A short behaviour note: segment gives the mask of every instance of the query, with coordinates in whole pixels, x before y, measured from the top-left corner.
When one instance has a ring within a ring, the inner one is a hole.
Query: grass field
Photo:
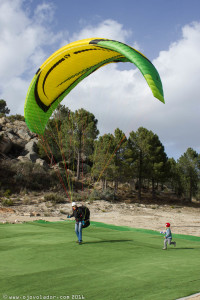
[[[77,245],[73,221],[51,223],[36,222],[21,224],[0,224],[0,299],[71,299],[104,300],[147,299],[156,300],[175,299],[195,293],[200,292],[200,237],[196,237],[173,234],[173,238],[177,243],[177,247],[170,246],[167,251],[163,251],[163,236],[154,231],[107,225],[102,223],[92,222],[90,227],[83,230],[83,245]]]

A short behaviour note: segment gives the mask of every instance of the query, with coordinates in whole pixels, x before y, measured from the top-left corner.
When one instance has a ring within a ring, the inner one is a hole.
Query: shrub
[[[27,189],[23,187],[20,191],[20,195],[23,196],[27,194]]]
[[[11,196],[11,191],[8,189],[3,193],[4,197],[9,198],[10,194]]]
[[[65,197],[64,196],[53,193],[51,193],[44,196],[44,201],[50,201],[55,204],[61,203],[65,203],[66,201]]]
[[[98,200],[102,200],[100,199],[110,201],[114,200],[115,197],[114,190],[110,189],[106,189],[102,191],[94,190],[93,190],[89,196],[89,201]]]
[[[55,184],[55,174],[46,170],[41,166],[28,161],[29,162],[20,162],[13,164],[12,168],[14,172],[14,176],[13,177],[15,181],[16,185],[21,186],[29,190],[33,190],[37,191],[47,189],[54,184]],[[57,178],[57,182],[58,184],[58,180]]]
[[[29,198],[24,198],[22,202],[24,205],[30,205],[31,203],[31,199]]]
[[[7,199],[3,199],[2,201],[2,205],[5,206],[13,206],[14,204],[13,200],[8,198]]]
[[[24,116],[17,114],[15,115],[11,115],[6,117],[12,122],[16,121],[16,120],[20,121],[24,121],[25,123],[25,119]]]
[[[58,174],[53,170],[49,170],[37,164],[35,164],[30,161],[23,162],[6,160],[2,160],[0,163],[0,175],[1,179],[0,192],[0,196],[4,198],[4,191],[9,188],[13,193],[17,193],[16,192],[20,193],[22,189],[29,191],[43,191],[48,190],[54,188],[58,191],[63,190],[62,185],[58,177]],[[67,187],[67,182],[65,184]]]
[[[114,200],[115,195],[113,190],[109,189],[107,189],[103,191],[102,194],[102,199],[108,200],[109,201]]]
[[[60,213],[65,215],[69,214],[65,211],[63,210],[60,210]]]
[[[97,190],[93,189],[95,190],[92,190],[91,194],[89,196],[89,201],[98,200],[102,199],[101,198],[101,193]]]
[[[72,202],[75,201],[75,202],[78,201],[76,202],[81,201],[85,201],[89,198],[88,197],[86,194],[82,193],[79,193],[73,192],[70,194],[70,198]]]

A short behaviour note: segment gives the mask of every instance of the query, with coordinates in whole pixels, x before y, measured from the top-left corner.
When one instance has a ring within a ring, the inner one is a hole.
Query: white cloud
[[[5,99],[12,113],[16,112],[17,107],[17,113],[23,113],[20,108],[22,107],[21,103],[23,103],[25,98],[29,83],[34,74],[45,58],[47,58],[47,54],[43,48],[54,43],[62,38],[62,33],[55,34],[47,28],[49,26],[44,24],[44,20],[49,16],[49,21],[52,17],[53,13],[53,7],[49,4],[45,4],[37,6],[35,12],[34,17],[30,18],[28,12],[22,9],[23,1],[21,0],[9,0],[11,1],[1,0],[0,3],[0,66],[1,64],[0,73],[0,89],[1,93],[0,97]],[[13,83],[18,81],[18,85],[23,84],[17,89],[23,91],[23,95],[17,92]],[[20,105],[16,105],[17,101]]]
[[[71,41],[82,39],[90,37],[105,38],[116,40],[118,40],[124,43],[131,34],[131,31],[123,28],[123,25],[114,20],[110,19],[108,19],[101,22],[96,26],[90,25],[88,25],[84,28],[78,33],[73,34]]]
[[[200,61],[199,57],[200,41],[200,23],[193,23],[183,27],[182,32],[182,38],[178,41],[170,46],[168,51],[161,52],[158,58],[154,62],[160,73],[164,85],[166,104],[163,112],[157,105],[152,105],[151,113],[156,113],[160,115],[161,122],[159,126],[159,132],[171,152],[174,148],[179,153],[183,153],[189,147],[193,147],[196,151],[200,151],[199,129],[200,125],[199,110],[200,112],[200,95],[199,91],[200,73]],[[152,122],[152,126],[156,127],[155,121]],[[173,143],[173,148],[170,147]]]
[[[130,37],[132,33],[131,30],[128,30],[123,27],[123,25],[114,20],[110,19],[106,19],[106,20],[99,22],[96,26],[84,23],[84,26],[80,32],[76,32],[71,35],[68,39],[63,40],[61,46],[63,46],[70,42],[72,42],[78,40],[89,38],[106,38],[116,40],[123,42],[127,42],[125,41]],[[136,45],[135,43],[136,47],[138,47],[137,43]]]
[[[34,20],[38,23],[42,24],[43,22],[47,22],[51,23],[53,21],[54,15],[54,9],[55,9],[53,4],[49,2],[47,3],[43,2],[43,3],[37,6],[34,12]]]
[[[12,114],[19,114],[23,115],[24,109],[24,104],[26,95],[30,82],[19,77],[12,77],[6,84],[5,82],[3,93],[2,91],[1,98],[2,98],[6,100],[9,99],[9,101],[6,101],[8,106],[8,107],[12,109]]]

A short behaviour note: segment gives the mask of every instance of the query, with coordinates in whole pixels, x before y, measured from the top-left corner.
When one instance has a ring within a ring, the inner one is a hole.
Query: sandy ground
[[[171,223],[171,228],[173,233],[191,235],[200,237],[200,207],[187,207],[163,205],[162,206],[156,205],[147,205],[135,203],[134,204],[118,203],[112,203],[102,200],[84,204],[90,208],[91,216],[91,221],[95,221],[122,226],[127,226],[137,228],[151,229],[158,231],[164,230],[166,221],[167,222]],[[39,201],[34,202],[30,205],[16,205],[11,208],[6,208],[0,207],[0,222],[8,222],[17,223],[27,221],[32,221],[37,219],[41,219],[49,221],[53,221],[66,220],[66,214],[71,213],[71,203],[61,204],[54,206],[50,203]],[[200,299],[200,294],[198,294],[183,299],[193,299],[195,300]],[[81,206],[81,203],[77,204]]]
[[[160,231],[164,229],[166,221],[167,222],[171,223],[171,228],[173,233],[200,236],[200,206],[196,208],[192,207],[170,206],[166,205],[162,206],[156,205],[147,205],[135,203],[131,204],[121,203],[112,203],[101,200],[90,203],[82,203],[90,208],[91,216],[91,220],[111,224],[122,226],[126,226],[138,228],[150,229]],[[37,219],[41,219],[49,221],[53,221],[66,220],[66,215],[71,212],[71,203],[61,204],[54,206],[48,202],[41,202],[33,203],[29,205],[16,205],[9,208],[4,207],[0,207],[0,222],[15,222],[32,221]],[[81,205],[81,203],[77,203],[77,205]]]

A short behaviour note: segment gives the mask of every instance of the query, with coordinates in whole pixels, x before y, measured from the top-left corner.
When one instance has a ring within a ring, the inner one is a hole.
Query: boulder
[[[38,158],[38,155],[34,152],[30,152],[24,156],[30,160],[35,163]]]
[[[36,163],[43,167],[43,168],[48,169],[49,165],[43,160],[39,158],[38,154],[38,149],[37,145],[38,141],[37,135],[31,132],[24,121],[17,120],[13,121],[9,118],[3,116],[0,120],[0,152],[1,158],[7,157],[10,159],[17,159],[17,161],[25,162],[29,162]]]
[[[35,139],[33,139],[29,141],[25,146],[25,150],[29,152],[37,152],[37,140]]]
[[[26,143],[26,141],[25,141],[13,132],[11,131],[7,131],[6,133],[5,131],[5,136],[7,136],[11,141],[14,146],[16,145],[18,147],[24,148],[24,147]]]
[[[1,126],[5,125],[8,121],[9,120],[5,117],[1,117],[3,118],[0,118],[0,124]]]
[[[7,117],[3,117],[1,118],[0,119],[0,154],[3,155],[7,154],[6,155],[11,158],[16,158],[21,161],[30,160],[34,163],[38,157],[36,153],[37,153],[38,149],[37,148],[37,144],[38,140],[35,134],[30,132],[25,122],[17,120],[13,121],[9,118]],[[26,157],[24,160],[22,156]]]
[[[32,137],[32,136],[28,131],[28,130],[24,128],[20,128],[17,132],[17,135],[21,138],[26,141],[29,141]]]
[[[24,156],[18,156],[17,160],[21,161],[22,162],[27,162],[31,160],[27,157],[25,156]]]
[[[0,139],[0,153],[6,154],[9,153],[12,147],[12,142],[9,138],[2,136]]]
[[[37,161],[34,163],[38,164],[43,167],[47,169],[49,168],[49,165],[46,163],[47,162],[39,158],[35,160]]]
[[[27,126],[25,122],[24,121],[16,120],[13,122],[14,126],[19,128],[20,127],[26,127],[27,129]]]

